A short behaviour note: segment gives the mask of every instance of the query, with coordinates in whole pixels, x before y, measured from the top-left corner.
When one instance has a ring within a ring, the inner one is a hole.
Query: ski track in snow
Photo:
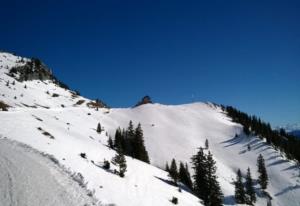
[[[72,206],[76,205],[80,206],[89,205],[94,205],[95,200],[87,196],[87,192],[76,183],[56,165],[50,160],[38,153],[33,151],[28,148],[25,148],[16,143],[1,139],[0,144],[0,205],[3,206]]]

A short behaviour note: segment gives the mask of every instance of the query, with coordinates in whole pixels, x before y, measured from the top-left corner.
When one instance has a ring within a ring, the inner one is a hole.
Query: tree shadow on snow
[[[237,144],[241,143],[243,139],[242,137],[234,137],[230,139],[225,141],[222,141],[221,144],[228,144],[223,147],[230,147]]]
[[[175,187],[179,187],[178,188],[192,194],[194,193],[187,187],[183,184],[179,183],[176,185],[173,181],[165,179],[160,177],[154,176],[156,178],[160,180],[161,181],[162,181],[167,184],[171,185]]]
[[[282,171],[295,170],[300,169],[300,167],[297,165],[292,165],[288,167],[282,170]]]
[[[234,195],[227,195],[229,196],[225,196],[223,200],[224,205],[236,205],[236,204],[235,200]]]
[[[269,164],[268,163],[268,167],[274,166],[285,163],[290,162],[287,160],[278,160],[273,162]]]
[[[281,156],[277,154],[278,155],[274,155],[266,159],[269,161],[275,159],[282,157]]]
[[[276,193],[275,196],[279,196],[284,194],[288,192],[293,190],[300,189],[300,185],[296,184],[298,185],[293,186],[289,186],[284,189],[280,192]]]

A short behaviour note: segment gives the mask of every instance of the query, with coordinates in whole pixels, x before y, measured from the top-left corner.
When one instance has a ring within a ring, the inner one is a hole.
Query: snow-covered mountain
[[[242,126],[233,122],[220,107],[209,103],[198,103],[178,105],[145,104],[132,108],[94,108],[99,103],[80,96],[73,92],[60,86],[51,76],[43,76],[41,81],[39,77],[35,78],[31,76],[30,81],[17,81],[19,73],[11,75],[11,69],[17,67],[23,67],[30,59],[18,57],[8,53],[0,53],[0,106],[8,111],[0,112],[0,137],[5,138],[23,143],[35,149],[53,156],[68,170],[73,173],[80,173],[84,178],[87,189],[94,191],[94,196],[103,204],[114,204],[122,206],[161,205],[174,205],[169,201],[174,197],[178,197],[178,205],[201,205],[198,198],[186,190],[179,192],[178,188],[168,183],[169,178],[167,173],[160,168],[164,168],[166,161],[170,162],[172,158],[188,163],[191,171],[190,160],[200,146],[204,146],[205,139],[209,140],[210,149],[217,163],[217,174],[224,196],[224,205],[235,205],[234,196],[234,181],[236,177],[236,172],[239,167],[245,175],[247,167],[251,169],[253,178],[257,180],[257,173],[256,160],[260,153],[264,156],[270,181],[267,191],[272,196],[272,205],[285,206],[300,206],[300,186],[299,169],[294,162],[286,160],[284,156],[256,136],[248,137],[243,132]],[[100,166],[104,159],[109,160],[115,155],[115,151],[107,147],[108,135],[113,137],[117,127],[126,128],[131,119],[136,126],[140,122],[144,133],[145,145],[150,157],[151,165],[126,156],[128,166],[125,178],[121,178],[110,171],[105,170]],[[267,199],[261,194],[257,181],[254,182],[258,198],[256,205],[267,205]],[[104,130],[100,135],[95,131],[99,121]],[[87,158],[80,157],[80,153],[85,153]],[[251,150],[247,149],[250,144]]]

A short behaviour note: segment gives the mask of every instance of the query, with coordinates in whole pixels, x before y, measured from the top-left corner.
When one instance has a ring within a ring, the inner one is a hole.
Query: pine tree
[[[165,171],[169,172],[170,169],[169,168],[168,162],[166,162],[165,169]]]
[[[240,204],[244,204],[246,203],[246,199],[244,187],[242,180],[242,175],[240,169],[238,169],[237,173],[237,177],[235,183],[235,197],[236,203]]]
[[[192,190],[192,183],[189,171],[188,170],[187,163],[185,167],[184,164],[181,162],[180,161],[179,176],[179,180],[191,190]]]
[[[124,150],[124,145],[123,147],[124,143],[124,138],[122,134],[122,132],[120,128],[118,128],[115,133],[114,144],[114,148],[118,149],[122,149],[123,152]]]
[[[209,194],[207,188],[208,190],[208,186],[207,167],[207,160],[206,156],[203,151],[203,148],[200,147],[198,152],[197,153],[197,154],[192,157],[192,161],[194,173],[193,177],[194,181],[194,191],[197,197],[198,197],[203,200],[204,204],[207,204],[208,202]]]
[[[208,149],[209,149],[209,143],[207,138],[205,141],[205,148]]]
[[[118,148],[115,157],[112,158],[112,163],[117,166],[119,167],[119,176],[124,178],[125,174],[127,167],[126,160],[122,150]]]
[[[213,158],[213,155],[212,155],[209,150],[207,157],[207,170],[208,182],[209,200],[208,204],[205,205],[214,206],[222,206],[223,198],[223,194],[221,190],[221,188],[217,179],[216,173],[217,167],[216,168],[216,163]]]
[[[257,160],[258,171],[259,173],[258,181],[261,186],[261,187],[264,191],[267,187],[268,183],[268,178],[267,171],[265,165],[264,159],[262,155],[260,154]]]
[[[114,148],[114,144],[112,139],[110,135],[109,137],[108,140],[108,147],[112,149]]]
[[[133,145],[134,145],[135,132],[133,124],[131,120],[130,119],[129,125],[127,129],[124,133],[124,150],[125,154],[130,156],[133,157],[134,157]]]
[[[142,161],[147,162],[145,163],[150,163],[149,157],[145,147],[144,142],[143,132],[141,126],[140,122],[135,130],[133,144],[133,157]]]
[[[173,180],[176,185],[177,185],[178,177],[178,172],[176,163],[175,159],[172,159],[171,165],[169,169],[169,175]]]
[[[96,129],[97,133],[99,133],[100,134],[102,130],[101,128],[101,124],[99,123],[98,123],[97,127],[97,131]]]
[[[248,168],[247,171],[245,187],[246,189],[246,203],[250,205],[253,205],[256,201],[256,196],[253,184],[253,181],[251,175],[250,168]]]

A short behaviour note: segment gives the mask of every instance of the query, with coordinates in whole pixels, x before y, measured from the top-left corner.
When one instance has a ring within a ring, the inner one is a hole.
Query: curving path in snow
[[[1,139],[0,142],[0,205],[3,206],[60,206],[72,206],[76,205],[81,206],[94,205],[95,200],[87,196],[87,192],[75,182],[56,165],[47,158],[38,153],[31,150],[16,143]]]

